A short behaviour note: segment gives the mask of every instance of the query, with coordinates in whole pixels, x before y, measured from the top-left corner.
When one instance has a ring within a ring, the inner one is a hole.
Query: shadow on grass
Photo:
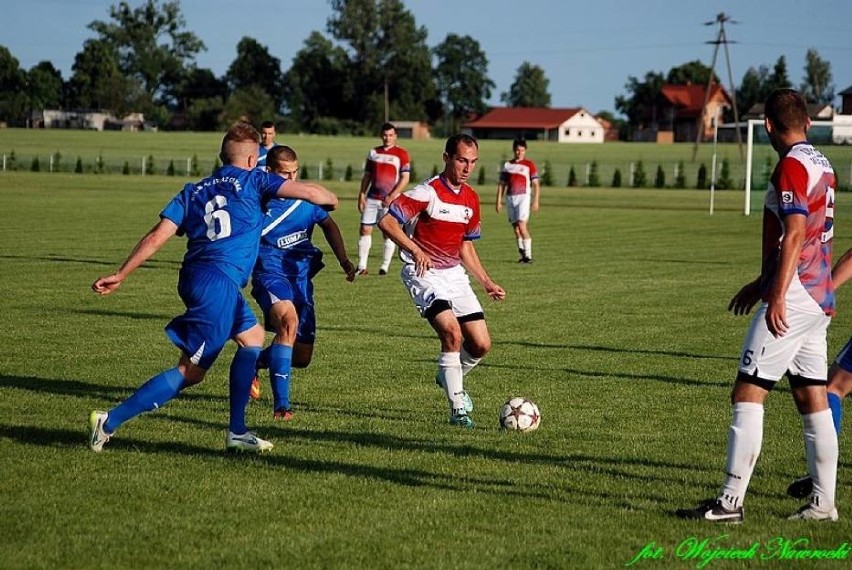
[[[583,350],[603,352],[668,356],[693,359],[709,359],[725,361],[737,361],[737,356],[724,356],[700,354],[678,351],[625,348],[623,347],[612,347],[592,345],[572,344],[554,344],[524,341],[517,341],[497,340],[492,343],[498,345],[502,344],[524,346],[524,347],[550,349]]]
[[[83,264],[113,267],[117,267],[120,262],[115,260],[109,261],[105,261],[89,258],[78,258],[55,255],[34,256],[20,255],[0,255],[0,259],[11,259],[41,261]],[[138,269],[155,269],[161,267],[180,267],[181,261],[165,260],[158,260],[149,260]]]
[[[123,386],[110,386],[105,384],[76,380],[0,375],[0,388],[11,388],[33,392],[90,399],[102,399],[108,402],[119,402],[131,395],[136,388]],[[227,397],[213,395],[206,393],[199,393],[191,387],[182,392],[176,399],[205,401],[210,400],[216,400],[227,401]],[[146,379],[140,378],[140,387]]]
[[[126,311],[120,311],[96,309],[85,309],[72,311],[78,314],[111,317],[121,317],[139,320],[160,320],[165,323],[174,318],[174,315],[167,315],[161,314]]]
[[[372,328],[361,326],[345,326],[323,323],[322,327],[323,331],[327,330],[349,332],[357,333],[358,335],[373,334],[385,338],[396,338],[435,339],[437,338],[433,332],[426,328],[424,334],[413,334],[400,332],[398,328],[391,326],[384,328]]]

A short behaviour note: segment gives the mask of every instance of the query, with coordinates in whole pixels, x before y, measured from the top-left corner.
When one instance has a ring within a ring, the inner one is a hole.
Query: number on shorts
[[[742,361],[742,365],[745,366],[750,366],[752,363],[752,357],[754,353],[755,352],[751,350],[747,350],[743,352]]]
[[[214,198],[205,204],[205,213],[204,220],[207,225],[208,229],[206,234],[209,240],[214,241],[231,236],[231,223],[229,213],[223,209],[228,203],[226,197],[217,194]]]

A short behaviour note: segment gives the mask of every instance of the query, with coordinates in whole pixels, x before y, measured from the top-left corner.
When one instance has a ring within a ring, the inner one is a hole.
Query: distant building
[[[540,140],[564,143],[604,143],[605,128],[593,115],[581,107],[573,108],[499,107],[492,109],[478,118],[463,124],[462,131],[481,139],[500,139],[511,140],[517,138],[525,138],[529,140]]]
[[[643,122],[647,127],[637,132],[634,138],[638,140],[648,140],[658,142],[695,142],[701,133],[701,140],[712,140],[714,128],[713,123],[714,117],[721,123],[724,110],[733,106],[733,101],[723,86],[715,83],[710,86],[710,94],[707,100],[707,109],[703,112],[707,90],[704,85],[692,84],[677,85],[673,84],[665,84],[649,108]]]
[[[431,131],[429,125],[423,122],[415,121],[389,121],[396,127],[397,133],[399,138],[408,139],[431,139]]]
[[[98,110],[50,110],[46,109],[41,111],[33,111],[31,118],[31,124],[33,128],[73,129],[90,130],[121,130],[125,131],[156,130],[154,125],[145,121],[143,113],[131,113],[120,120],[106,111]]]
[[[835,113],[832,104],[807,104],[808,113],[810,120],[831,121]],[[745,119],[764,119],[764,103],[757,103],[750,108],[743,117]]]

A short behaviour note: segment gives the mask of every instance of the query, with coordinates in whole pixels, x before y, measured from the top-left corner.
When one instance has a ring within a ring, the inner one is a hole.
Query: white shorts
[[[517,195],[506,195],[506,209],[508,217],[508,221],[513,224],[519,222],[525,222],[529,219],[530,213],[530,194],[519,194]]]
[[[379,219],[387,213],[388,209],[382,205],[382,201],[371,198],[367,198],[364,210],[361,215],[360,223],[363,225],[373,225],[377,224]]]
[[[769,332],[765,319],[767,304],[762,302],[751,322],[750,327],[741,352],[738,370],[743,373],[764,380],[777,382],[786,373],[813,380],[827,380],[827,345],[826,334],[831,318],[823,313],[807,312],[788,307],[786,316],[789,329],[784,336],[776,338]]]
[[[482,306],[471,287],[469,277],[461,265],[446,269],[431,269],[421,277],[417,277],[414,264],[407,264],[402,268],[401,277],[403,282],[421,316],[426,318],[429,308],[437,301],[442,300],[448,302],[453,313],[458,318],[483,312]]]

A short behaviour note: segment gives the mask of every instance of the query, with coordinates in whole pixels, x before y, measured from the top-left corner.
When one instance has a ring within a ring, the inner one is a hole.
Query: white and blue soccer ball
[[[520,397],[514,397],[506,402],[501,408],[499,418],[500,428],[507,430],[512,430],[525,432],[534,430],[539,427],[541,419],[541,414],[537,405],[530,400]]]

